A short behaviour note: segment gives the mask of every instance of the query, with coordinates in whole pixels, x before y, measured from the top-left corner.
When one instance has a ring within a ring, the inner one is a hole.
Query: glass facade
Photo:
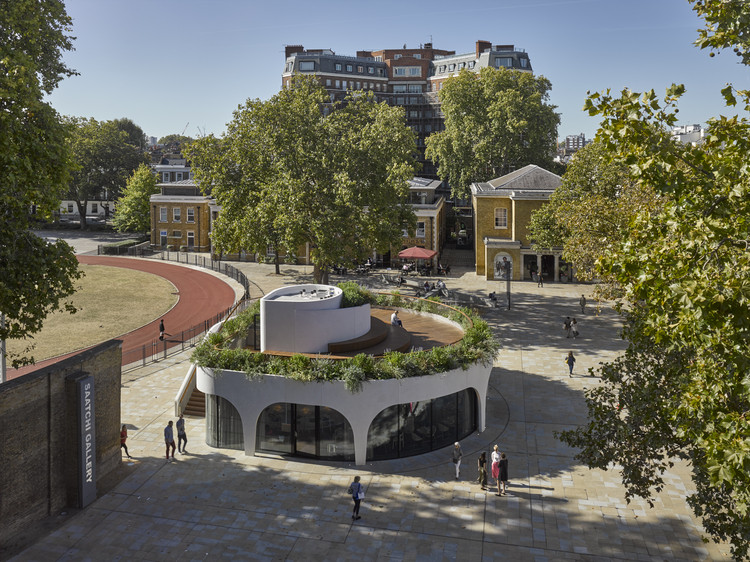
[[[354,461],[354,439],[350,424],[339,412],[328,407],[297,404],[276,403],[266,408],[261,414],[257,428],[256,449],[262,451],[329,460]]]
[[[373,421],[368,432],[367,461],[382,460],[415,455],[447,446],[473,432],[476,428],[476,394],[471,388],[457,393],[426,401],[403,404],[384,409]]]
[[[206,394],[206,441],[209,446],[240,450],[244,450],[244,442],[242,425],[240,415],[234,406],[227,400],[218,396]]]
[[[470,388],[457,393],[430,400],[394,405],[383,410],[375,418],[369,428],[367,446],[367,461],[383,460],[416,455],[448,446],[476,430],[477,405],[475,392]],[[337,411],[327,407],[301,404],[275,403],[264,409],[259,418],[256,430],[256,447],[258,451],[328,460],[354,461],[354,438],[350,423]],[[239,414],[230,402],[218,396],[206,395],[207,444],[216,447],[244,449],[242,426]]]

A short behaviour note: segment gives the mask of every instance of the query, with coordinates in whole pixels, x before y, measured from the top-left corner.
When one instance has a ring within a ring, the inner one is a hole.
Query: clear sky
[[[686,84],[687,92],[680,104],[681,124],[704,123],[710,117],[726,112],[719,91],[728,81],[741,88],[750,88],[750,69],[738,64],[733,53],[726,51],[713,58],[693,45],[701,23],[686,0],[493,0],[489,2],[463,2],[455,0],[381,0],[375,3],[358,0],[66,0],[67,11],[73,20],[76,51],[66,54],[66,62],[81,75],[65,79],[49,100],[61,114],[106,119],[129,117],[151,137],[183,132],[193,137],[211,133],[222,135],[237,106],[249,98],[268,99],[280,89],[285,44],[301,44],[308,48],[328,48],[339,54],[354,56],[360,50],[406,47],[414,48],[431,41],[434,47],[464,53],[473,51],[478,38],[497,44],[511,44],[528,51],[535,74],[547,77],[552,83],[550,100],[561,114],[559,137],[582,132],[592,138],[599,122],[581,111],[587,90],[619,92],[625,86],[639,92],[653,88],[660,94],[673,82]]]

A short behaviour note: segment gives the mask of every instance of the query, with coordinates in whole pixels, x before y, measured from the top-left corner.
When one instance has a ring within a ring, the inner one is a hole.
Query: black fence
[[[244,293],[233,306],[203,321],[175,334],[167,334],[164,340],[155,339],[150,343],[134,349],[123,350],[122,362],[124,371],[145,366],[151,362],[159,361],[197,345],[212,326],[226,319],[236,312],[244,310],[254,299],[263,295],[263,291],[254,283],[247,278],[244,273],[232,265],[206,257],[191,253],[166,251],[157,253],[139,252],[140,257],[197,266],[217,272],[233,279],[243,287]],[[251,298],[251,286],[255,287],[259,293],[257,297]]]
[[[133,349],[123,350],[122,357],[123,372],[146,366],[149,363],[159,361],[197,345],[212,326],[228,318],[235,313],[244,310],[252,302],[247,299],[243,299],[231,307],[203,321],[177,333],[168,333],[163,340],[155,339],[150,343]]]

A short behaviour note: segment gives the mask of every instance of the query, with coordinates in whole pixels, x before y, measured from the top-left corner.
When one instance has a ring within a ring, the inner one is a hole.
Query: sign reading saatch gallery
[[[89,375],[76,380],[78,408],[78,453],[79,505],[84,508],[96,499],[96,481],[95,472],[96,454],[95,431],[94,377]]]

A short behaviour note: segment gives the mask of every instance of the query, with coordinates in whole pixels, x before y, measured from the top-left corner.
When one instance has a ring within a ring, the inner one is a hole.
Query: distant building
[[[191,180],[193,177],[189,164],[185,158],[173,158],[165,157],[160,160],[159,164],[152,164],[152,168],[157,176],[157,181],[163,183],[180,182],[186,180]]]
[[[212,197],[203,195],[194,181],[189,178],[184,180],[158,184],[161,190],[160,194],[152,195],[150,199],[151,213],[151,245],[166,250],[179,250],[183,248],[190,251],[208,252],[211,248],[210,237],[211,225],[218,212],[218,206]]]
[[[374,93],[377,100],[404,107],[407,125],[415,131],[420,152],[420,175],[432,179],[438,179],[436,166],[424,157],[425,140],[431,133],[444,129],[443,116],[437,96],[446,79],[465,69],[474,73],[485,67],[512,69],[531,73],[532,68],[528,54],[512,45],[493,45],[489,41],[476,41],[474,51],[458,55],[453,51],[436,49],[429,43],[410,49],[402,48],[367,51],[357,51],[356,56],[338,55],[330,49],[306,49],[300,45],[287,46],[285,52],[286,58],[281,87],[288,88],[294,74],[311,74],[317,77],[330,94],[331,101],[340,101],[351,91],[362,90]]]
[[[702,128],[700,124],[693,124],[691,125],[687,125],[674,127],[672,131],[672,138],[675,140],[685,144],[689,143],[694,144],[702,142],[703,139],[706,133],[706,129]]]
[[[584,147],[592,142],[592,139],[586,139],[584,133],[580,133],[579,135],[570,135],[566,136],[565,143],[565,147],[564,151],[566,156],[570,156],[578,150]]]

